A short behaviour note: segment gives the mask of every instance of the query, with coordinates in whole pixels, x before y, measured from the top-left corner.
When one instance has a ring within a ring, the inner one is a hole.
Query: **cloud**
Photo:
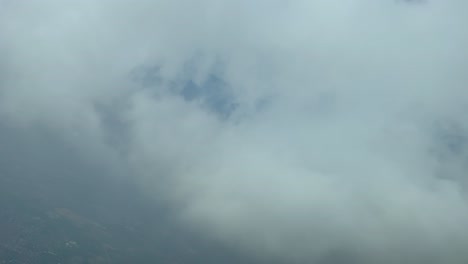
[[[465,224],[468,219],[465,172],[466,93],[468,45],[466,2],[454,0],[410,5],[393,1],[251,1],[163,1],[3,1],[0,5],[0,101],[1,121],[28,129],[44,127],[66,139],[88,157],[117,160],[133,171],[132,176],[148,193],[166,198],[187,225],[254,254],[278,257],[288,263],[465,263],[468,257],[464,250],[468,244]]]

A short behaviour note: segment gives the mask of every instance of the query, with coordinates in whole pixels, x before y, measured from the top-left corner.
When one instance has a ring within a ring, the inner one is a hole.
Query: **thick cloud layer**
[[[132,178],[149,194],[164,198],[179,211],[181,220],[193,228],[254,254],[277,257],[289,263],[465,263],[468,259],[465,249],[468,245],[468,206],[466,186],[466,120],[468,71],[468,2],[459,0],[415,2],[386,0],[306,1],[170,0],[110,1],[20,1],[0,0],[0,110],[2,123],[28,130],[47,129],[91,159],[107,164],[125,166]]]

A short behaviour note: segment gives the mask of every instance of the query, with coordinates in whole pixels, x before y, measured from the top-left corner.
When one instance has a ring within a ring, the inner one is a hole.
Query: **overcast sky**
[[[468,259],[467,141],[468,71],[468,2],[464,0],[429,0],[422,2],[387,0],[268,0],[80,0],[0,0],[0,124],[21,131],[48,131],[85,158],[109,167],[117,166],[148,195],[164,199],[177,210],[180,219],[189,227],[251,253],[282,258],[288,263],[466,263]],[[44,156],[54,149],[37,149]]]

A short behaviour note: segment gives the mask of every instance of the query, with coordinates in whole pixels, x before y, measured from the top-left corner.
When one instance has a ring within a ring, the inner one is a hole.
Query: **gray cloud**
[[[145,1],[4,1],[0,3],[0,100],[1,122],[31,130],[39,126],[54,132],[86,156],[110,165],[117,163],[127,167],[138,184],[151,195],[162,196],[179,212],[181,220],[191,227],[254,254],[278,257],[289,263],[466,263],[468,206],[466,192],[465,146],[468,55],[467,3],[458,0],[430,1],[415,6],[393,1],[254,1]]]

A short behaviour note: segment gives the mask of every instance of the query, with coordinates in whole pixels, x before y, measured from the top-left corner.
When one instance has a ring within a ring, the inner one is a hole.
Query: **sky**
[[[468,2],[460,0],[410,2],[390,0],[295,0],[215,0],[81,0],[0,0],[0,125],[19,133],[2,133],[3,141],[17,137],[35,142],[39,133],[51,134],[51,143],[71,149],[74,154],[69,158],[89,160],[138,185],[142,193],[167,203],[187,227],[253,255],[273,257],[288,263],[338,264],[343,263],[466,263],[468,242],[467,143],[468,73]],[[42,144],[32,144],[39,155],[58,155],[55,148]],[[21,163],[21,156],[16,156],[9,164]]]

